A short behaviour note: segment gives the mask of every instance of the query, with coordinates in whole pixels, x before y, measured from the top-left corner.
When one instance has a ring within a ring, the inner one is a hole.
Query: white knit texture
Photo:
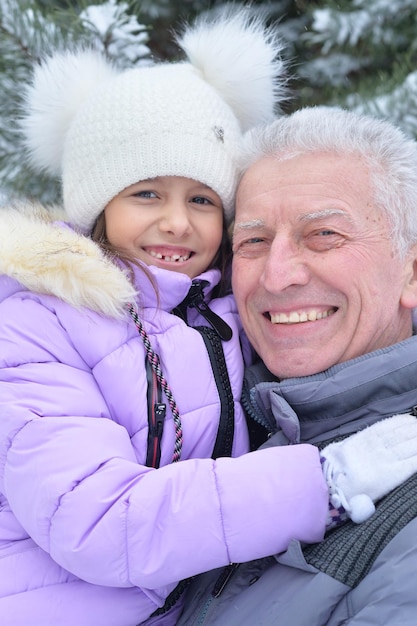
[[[236,154],[240,137],[240,127],[231,110],[214,90],[199,77],[192,65],[185,64],[164,64],[125,72],[102,87],[81,110],[69,130],[63,157],[63,175],[64,205],[72,222],[84,229],[89,229],[97,216],[110,200],[124,188],[139,181],[158,176],[175,175],[195,179],[215,190],[222,200],[226,214],[231,213],[237,173]]]
[[[64,206],[70,220],[77,227],[88,232],[109,201],[129,185],[152,177],[171,175],[187,177],[205,184],[218,193],[228,220],[232,219],[234,198],[239,172],[238,155],[243,132],[254,125],[272,120],[277,106],[284,95],[283,63],[279,58],[282,45],[272,31],[245,9],[237,8],[212,19],[198,19],[193,26],[187,26],[177,41],[187,59],[176,63],[160,63],[119,71],[98,52],[87,50],[59,52],[46,59],[34,72],[33,79],[27,89],[21,126],[32,165],[62,177]]]

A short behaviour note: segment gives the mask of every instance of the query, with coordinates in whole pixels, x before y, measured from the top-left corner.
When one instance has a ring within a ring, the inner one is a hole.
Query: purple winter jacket
[[[142,270],[135,271],[135,290],[122,270],[104,258],[96,244],[67,228],[51,223],[45,210],[0,210],[0,484],[0,624],[6,626],[136,626],[161,605],[180,579],[233,562],[242,562],[283,551],[292,539],[316,543],[324,536],[328,497],[316,448],[304,445],[248,453],[248,435],[239,402],[243,369],[239,340],[241,328],[232,296],[211,301],[210,306],[233,328],[233,339],[223,344],[235,401],[234,458],[211,459],[219,418],[219,399],[207,352],[200,334],[170,312],[187,294],[192,280],[183,274],[150,268],[158,289],[158,297]],[[175,435],[169,406],[162,440],[161,467],[157,470],[144,466],[148,427],[144,344],[131,318],[125,313],[126,303],[134,299],[179,408],[183,427],[182,462],[171,464]],[[216,269],[201,276],[210,283],[206,297],[220,277]],[[152,623],[169,625],[176,622],[172,612]],[[204,319],[196,316],[191,323],[206,324]]]

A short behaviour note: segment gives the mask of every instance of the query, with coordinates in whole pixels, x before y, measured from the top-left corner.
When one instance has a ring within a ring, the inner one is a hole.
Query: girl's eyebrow
[[[299,217],[299,221],[303,222],[307,222],[311,221],[318,220],[334,216],[341,216],[348,220],[349,222],[353,221],[349,215],[343,210],[334,208],[335,209],[325,209],[309,213],[304,214]]]

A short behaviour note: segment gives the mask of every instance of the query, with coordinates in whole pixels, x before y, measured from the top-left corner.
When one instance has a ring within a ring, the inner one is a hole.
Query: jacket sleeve
[[[57,563],[83,580],[99,585],[118,587],[136,586],[153,589],[228,563],[248,560],[283,551],[293,538],[311,542],[320,541],[324,532],[329,494],[322,475],[317,449],[306,445],[261,450],[235,459],[190,459],[155,470],[139,465],[127,429],[113,420],[91,371],[73,348],[69,337],[53,312],[33,300],[23,301],[19,310],[6,302],[0,308],[0,318],[9,320],[0,332],[0,488],[5,494],[16,517],[27,532]],[[28,322],[34,315],[42,332],[38,336]]]

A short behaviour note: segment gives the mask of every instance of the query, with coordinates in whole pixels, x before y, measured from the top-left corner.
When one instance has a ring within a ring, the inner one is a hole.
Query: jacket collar
[[[270,431],[282,431],[289,443],[304,441],[314,442],[354,432],[361,427],[397,413],[408,412],[417,404],[417,337],[414,336],[402,342],[335,366],[324,372],[311,376],[277,381],[261,362],[246,371],[245,381],[252,417],[267,426]]]
[[[206,285],[204,289],[204,297],[208,302],[211,292],[220,280],[220,270],[214,269],[205,272],[193,279],[184,274],[159,268],[155,266],[147,266],[146,270],[152,278],[152,283],[147,277],[140,267],[134,267],[134,282],[140,292],[139,302],[145,309],[148,307],[170,312],[182,302],[186,297],[191,287],[193,280],[202,280]]]
[[[129,280],[127,271],[107,258],[96,243],[88,237],[76,232],[61,220],[66,218],[61,209],[47,209],[39,205],[28,204],[16,207],[0,209],[0,300],[23,288],[37,293],[55,296],[77,308],[85,307],[110,317],[119,318],[126,316],[126,304],[137,301],[142,302],[170,311],[185,298],[191,285],[191,279],[183,274],[148,267],[157,287],[157,293],[146,276],[139,268],[134,268],[135,286]],[[200,277],[208,281],[207,295],[220,278],[219,270],[211,270]]]

